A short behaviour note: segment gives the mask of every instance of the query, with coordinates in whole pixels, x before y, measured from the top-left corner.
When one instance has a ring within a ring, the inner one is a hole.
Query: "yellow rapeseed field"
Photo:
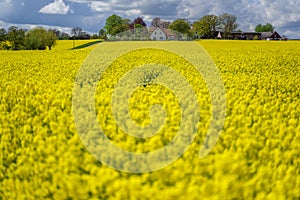
[[[164,126],[157,134],[150,138],[135,138],[128,135],[118,127],[111,110],[111,95],[119,79],[135,66],[155,61],[175,69],[188,81],[195,92],[199,106],[200,118],[197,134],[191,146],[177,161],[160,170],[144,173],[126,173],[110,168],[93,157],[81,140],[75,125],[72,106],[72,95],[75,78],[82,64],[95,47],[77,50],[69,50],[72,46],[72,41],[58,41],[58,45],[51,51],[0,51],[0,199],[273,199],[300,199],[300,161],[299,157],[300,145],[300,42],[228,41],[198,41],[208,53],[219,69],[226,91],[226,118],[222,133],[215,147],[205,158],[199,158],[199,148],[204,139],[211,115],[210,95],[204,79],[196,72],[192,65],[181,57],[162,50],[150,49],[129,52],[115,60],[103,74],[97,86],[95,98],[95,109],[97,113],[97,119],[107,136],[113,143],[126,150],[140,153],[162,148],[172,140],[178,130],[180,124],[181,106],[174,93],[166,88],[152,82],[157,76],[157,71],[152,72],[139,80],[146,85],[137,88],[128,102],[131,117],[136,124],[145,125],[150,124],[149,107],[155,104],[161,104],[167,115]],[[107,56],[121,48],[129,42],[114,42],[106,46]]]

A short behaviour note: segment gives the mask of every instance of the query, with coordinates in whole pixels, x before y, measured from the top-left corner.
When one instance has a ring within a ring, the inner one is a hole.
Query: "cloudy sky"
[[[149,0],[34,0],[0,0],[0,28],[7,28],[12,25],[18,25],[19,27],[30,28],[36,26],[55,27],[67,32],[73,27],[78,26],[91,33],[96,33],[104,26],[106,18],[112,14],[117,14],[132,20],[141,15],[149,25],[153,17],[159,17],[165,20],[171,21],[177,18],[185,18],[191,21],[198,20],[201,16],[209,14],[221,14],[226,12],[237,16],[240,29],[244,31],[253,31],[256,25],[260,23],[264,24],[268,22],[274,25],[278,32],[291,38],[300,38],[300,0],[203,0],[195,0],[191,1],[183,0],[157,0],[153,1]]]

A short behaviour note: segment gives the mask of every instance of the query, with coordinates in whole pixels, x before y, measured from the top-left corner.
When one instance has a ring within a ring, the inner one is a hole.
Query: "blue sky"
[[[82,0],[40,0],[36,1],[30,0],[0,0],[0,27],[7,28],[12,25],[16,25],[26,28],[31,28],[37,26],[43,26],[47,28],[57,28],[67,32],[73,27],[78,26],[91,33],[96,33],[104,26],[106,18],[112,14],[117,14],[132,20],[141,15],[149,25],[153,17],[159,17],[165,20],[171,21],[177,18],[185,18],[193,21],[199,19],[201,16],[209,14],[221,14],[226,12],[237,16],[240,29],[244,31],[253,31],[256,25],[260,23],[264,24],[268,22],[273,24],[278,32],[292,38],[300,38],[300,0],[232,0],[196,0],[192,1],[182,0],[163,0],[159,1],[141,0]]]

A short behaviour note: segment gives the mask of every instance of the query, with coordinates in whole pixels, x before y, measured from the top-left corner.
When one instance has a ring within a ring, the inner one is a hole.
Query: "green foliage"
[[[139,29],[143,28],[143,25],[139,24],[136,24],[134,25],[135,29]]]
[[[11,48],[9,45],[9,43],[8,45],[6,41],[0,41],[0,50],[10,50]]]
[[[224,33],[225,38],[229,36],[231,32],[232,32],[238,28],[238,24],[236,23],[237,19],[238,18],[234,15],[228,14],[229,13],[225,13],[219,16],[213,15],[207,15],[202,17],[197,21],[193,24],[193,33],[197,32],[199,36],[203,36],[204,35],[208,37],[209,38],[213,38],[216,30],[218,29]]]
[[[95,41],[89,42],[76,47],[72,48],[72,50],[85,48],[90,46],[93,45],[98,44],[96,43],[100,43],[103,41],[101,40],[97,40]]]
[[[7,39],[7,35],[5,34],[7,34],[5,29],[1,28],[0,31],[0,50],[8,50],[9,48],[9,47],[6,41]]]
[[[8,30],[7,37],[7,39],[10,43],[11,49],[14,50],[20,50],[25,48],[24,44],[25,38],[25,32],[27,32],[23,29],[20,29],[15,26],[11,26]]]
[[[107,38],[106,31],[103,29],[102,28],[99,32],[99,38],[102,39],[106,40]]]
[[[0,42],[8,40],[7,39],[7,35],[5,34],[7,34],[5,29],[3,28],[1,28],[0,31]]]
[[[198,33],[198,35],[207,35],[212,36],[214,33],[218,24],[218,16],[214,15],[206,15],[201,18],[193,24],[193,31]]]
[[[275,28],[272,24],[268,23],[264,25],[260,24],[258,24],[255,29],[255,32],[273,32]]]
[[[171,29],[178,32],[185,34],[189,34],[190,29],[190,25],[189,24],[186,20],[182,19],[178,19],[176,20],[170,24],[169,29]]]
[[[253,39],[254,40],[259,40],[259,38],[256,34]]]
[[[130,20],[128,19],[121,19],[123,18],[115,14],[114,14],[112,15],[106,19],[106,23],[104,28],[105,28],[108,35],[114,36],[129,29]]]
[[[56,37],[55,33],[54,33],[51,31],[47,31],[46,36],[47,36],[46,43],[46,47],[47,45],[50,51],[52,47],[56,45]]]
[[[46,31],[45,29],[41,28],[36,28],[31,30],[26,33],[25,44],[26,49],[31,50],[45,50],[47,46],[51,51],[52,45],[53,47],[56,43],[56,34],[51,31]]]
[[[26,32],[27,31],[23,29],[19,29],[19,28],[15,26],[12,26],[8,29],[7,34],[5,29],[0,29],[0,49],[3,50],[37,50],[35,49],[43,50],[47,47],[51,50],[52,47],[56,45],[56,35],[54,31],[50,30],[46,31],[45,29],[41,28],[35,28]]]
[[[90,39],[99,39],[99,38],[98,34],[95,34],[91,35]]]

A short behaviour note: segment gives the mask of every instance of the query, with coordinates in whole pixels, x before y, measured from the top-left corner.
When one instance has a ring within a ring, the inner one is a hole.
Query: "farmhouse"
[[[150,37],[151,40],[176,40],[180,38],[181,37],[183,36],[178,36],[174,33],[171,33],[171,31],[167,29],[158,27],[155,28],[151,30],[150,31],[151,34]]]

